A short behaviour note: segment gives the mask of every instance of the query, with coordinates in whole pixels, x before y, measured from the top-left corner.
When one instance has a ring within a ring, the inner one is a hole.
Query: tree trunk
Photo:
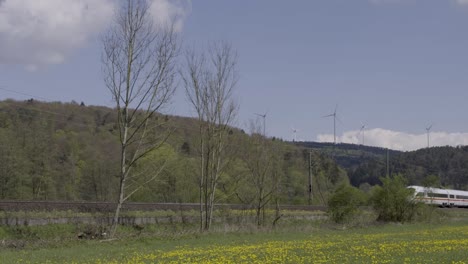
[[[112,223],[111,231],[110,236],[112,238],[115,236],[117,229],[119,223],[118,222],[120,216],[120,212],[124,201],[124,193],[125,183],[124,179],[121,179],[120,186],[118,203],[115,211]]]
[[[126,169],[127,163],[126,165],[127,139],[128,131],[127,122],[128,118],[126,109],[124,110],[125,116],[124,118],[125,122],[124,129],[122,137],[121,150],[121,171],[119,189],[119,196],[112,224],[110,236],[112,238],[115,236],[118,225],[118,222],[122,205],[124,201],[125,197],[125,187],[127,171]]]

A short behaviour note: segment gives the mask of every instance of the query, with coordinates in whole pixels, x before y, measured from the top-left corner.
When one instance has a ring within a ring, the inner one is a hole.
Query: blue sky
[[[237,126],[244,128],[250,119],[256,119],[254,113],[267,113],[267,134],[289,140],[293,138],[292,127],[297,129],[297,138],[301,140],[333,141],[333,119],[321,117],[330,114],[338,104],[337,138],[339,142],[362,143],[361,124],[365,124],[364,138],[366,144],[405,150],[427,147],[426,127],[433,123],[430,145],[468,145],[468,16],[468,0],[371,0],[221,1],[153,0],[157,7],[154,16],[162,20],[177,16],[184,45],[203,46],[209,41],[225,40],[231,43],[238,53],[240,78],[236,91],[240,109]],[[31,98],[8,90],[34,95],[50,101],[82,101],[87,104],[113,106],[111,98],[102,81],[99,38],[111,19],[113,0],[0,0],[0,99],[11,98],[24,99]],[[186,101],[181,87],[167,111],[173,114],[188,116],[193,115]]]

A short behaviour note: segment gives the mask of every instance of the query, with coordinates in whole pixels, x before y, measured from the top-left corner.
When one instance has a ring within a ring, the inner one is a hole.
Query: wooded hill
[[[434,147],[421,149],[409,152],[404,152],[392,150],[388,150],[389,159],[388,171],[391,175],[398,174],[403,174],[408,180],[408,184],[417,185],[436,185],[441,187],[468,190],[468,146],[451,147],[447,146],[443,147]],[[347,173],[351,184],[357,187],[363,184],[374,185],[381,183],[379,178],[387,174],[387,149],[383,148],[374,147],[351,144],[336,144],[335,146],[331,143],[303,142],[295,142],[296,145],[305,147],[318,152],[325,153],[336,161]],[[432,182],[427,182],[430,175]]]
[[[87,106],[78,103],[42,102],[30,99],[26,101],[7,100],[0,102],[0,183],[0,200],[66,200],[115,201],[118,187],[119,157],[119,139],[115,109],[96,106]],[[266,140],[259,134],[249,135],[240,129],[232,128],[229,134],[232,149],[230,166],[222,176],[216,196],[216,203],[252,203],[258,191],[253,176],[253,168],[261,169],[267,179],[262,182],[267,201],[278,201],[283,204],[308,204],[308,172],[309,152],[305,148],[270,138]],[[165,144],[157,150],[152,152],[138,163],[135,170],[140,173],[150,170],[164,169],[157,179],[148,184],[132,196],[131,201],[150,202],[198,202],[199,191],[198,166],[198,124],[196,119],[173,116],[159,115],[155,118],[163,123],[163,127],[171,132]],[[311,156],[315,165],[313,169],[313,204],[324,204],[330,192],[341,182],[348,182],[347,173],[325,154],[316,152]],[[259,155],[259,146],[269,148],[268,155]]]
[[[398,153],[394,155],[390,155],[389,162],[389,170],[390,174],[403,174],[408,179],[408,183],[414,185],[428,185],[438,187],[459,189],[464,190],[468,189],[468,146],[452,147],[447,146],[445,147],[434,147],[422,149],[415,151]],[[372,175],[385,174],[387,166],[385,157],[364,162],[356,167],[348,169],[348,174],[353,184],[358,185],[364,182],[371,184],[380,182]],[[429,178],[433,179],[428,182]]]
[[[65,200],[114,201],[118,186],[119,154],[118,133],[115,109],[72,103],[6,100],[0,103],[0,200]],[[387,174],[386,149],[358,145],[305,142],[286,142],[273,138],[267,139],[271,154],[263,161],[258,159],[258,145],[263,137],[257,134],[249,135],[240,129],[232,128],[230,143],[233,147],[232,161],[221,180],[217,197],[218,203],[251,203],[254,199],[256,191],[252,176],[252,168],[264,164],[268,177],[265,188],[272,192],[271,199],[277,199],[284,204],[308,204],[308,174],[309,152],[312,152],[313,204],[325,204],[329,194],[338,184],[348,181],[355,186],[380,184],[380,177]],[[131,201],[152,202],[198,202],[198,121],[192,118],[159,115],[158,117],[171,132],[166,144],[136,165],[138,170],[156,170],[164,164],[163,173],[131,198]],[[468,147],[434,147],[411,152],[389,151],[389,174],[401,173],[406,176],[410,184],[424,185],[427,176],[433,175],[441,186],[467,190],[468,184]]]

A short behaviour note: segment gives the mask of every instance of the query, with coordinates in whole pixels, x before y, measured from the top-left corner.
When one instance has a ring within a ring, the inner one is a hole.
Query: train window
[[[457,199],[468,199],[468,196],[457,195]]]
[[[454,199],[456,197],[454,195],[450,195],[450,198]]]
[[[446,194],[432,193],[428,193],[428,196],[434,198],[448,198],[448,195]]]
[[[424,197],[424,193],[422,192],[418,192],[416,195],[416,197]]]

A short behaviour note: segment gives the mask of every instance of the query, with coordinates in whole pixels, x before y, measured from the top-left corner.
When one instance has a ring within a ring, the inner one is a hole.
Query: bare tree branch
[[[141,175],[132,172],[132,167],[142,158],[152,151],[160,147],[166,140],[168,136],[154,137],[155,129],[158,121],[152,117],[168,103],[175,90],[176,58],[179,52],[178,39],[173,27],[169,27],[162,29],[155,27],[149,13],[150,4],[148,0],[125,0],[122,4],[114,23],[102,40],[103,46],[102,60],[104,81],[116,105],[117,119],[121,149],[119,195],[111,235],[114,236],[122,203],[140,189],[142,185],[130,189]],[[152,172],[153,177],[149,177],[150,181],[155,179],[164,166],[159,170]],[[131,183],[128,187],[127,182]]]
[[[228,146],[227,142],[230,128],[233,124],[237,111],[237,105],[233,100],[233,90],[237,82],[237,74],[236,70],[237,56],[229,44],[225,43],[217,43],[210,46],[208,56],[204,53],[196,54],[193,50],[186,53],[186,65],[181,74],[188,100],[197,114],[199,123],[200,141],[199,147],[200,161],[199,191],[200,213],[200,230],[208,230],[211,226],[213,207],[215,202],[217,186],[220,178],[229,161],[227,154]]]

